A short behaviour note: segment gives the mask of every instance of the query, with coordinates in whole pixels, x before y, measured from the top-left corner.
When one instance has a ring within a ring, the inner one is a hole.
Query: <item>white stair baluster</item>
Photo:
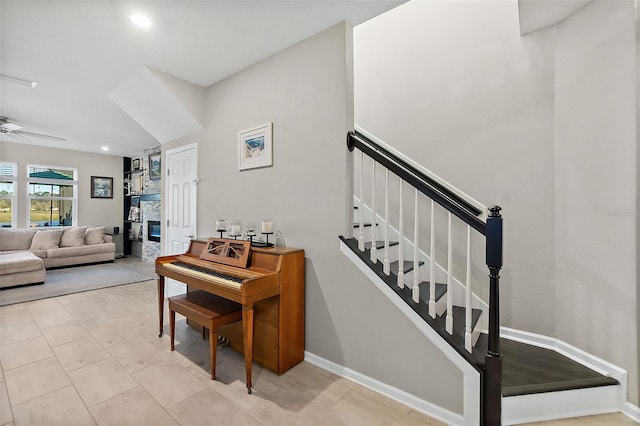
[[[412,294],[412,298],[415,303],[419,303],[419,266],[418,247],[419,243],[418,239],[419,235],[418,203],[418,190],[415,188],[414,205],[414,253],[413,251],[414,259],[413,281]]]
[[[465,348],[468,352],[472,352],[472,327],[471,284],[471,227],[467,224],[467,249],[466,280],[465,311]]]
[[[375,160],[372,160],[372,176],[371,180],[372,184],[371,207],[371,238],[370,259],[374,264],[377,263],[377,258],[376,235],[376,224],[375,201],[375,176],[376,164]]]
[[[358,199],[359,197],[358,208],[359,235],[358,238],[358,249],[363,252],[365,250],[364,231],[363,203],[363,178],[364,174],[363,169],[363,159],[364,155],[361,150],[360,153],[359,188],[359,192]]]
[[[453,261],[452,238],[452,217],[450,211],[448,214],[448,249],[447,272],[447,302],[446,325],[446,330],[449,334],[453,334],[453,284]]]
[[[399,198],[399,240],[398,265],[397,284],[399,288],[404,288],[404,236],[403,231],[404,226],[403,221],[404,210],[403,199],[403,181],[404,180],[400,179]]]
[[[389,225],[390,227],[389,220],[389,171],[387,168],[385,171],[385,195],[384,214],[385,218],[384,227],[384,250],[383,271],[387,276],[390,275],[389,245],[388,231]]]
[[[430,250],[430,274],[429,278],[430,284],[429,310],[429,314],[432,318],[436,318],[436,305],[435,296],[436,292],[435,277],[435,214],[434,207],[435,209],[435,204],[433,200],[431,200],[431,210],[430,227],[431,231]]]

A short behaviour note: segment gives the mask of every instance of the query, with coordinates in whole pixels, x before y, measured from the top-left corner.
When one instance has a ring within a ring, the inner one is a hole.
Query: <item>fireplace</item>
[[[147,221],[147,237],[148,241],[152,241],[159,242],[161,241],[161,228],[160,221]]]

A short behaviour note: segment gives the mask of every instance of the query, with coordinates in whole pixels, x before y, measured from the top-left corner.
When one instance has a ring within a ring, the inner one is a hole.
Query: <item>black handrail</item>
[[[389,170],[452,213],[461,220],[482,234],[486,235],[486,224],[478,216],[482,214],[481,210],[466,201],[452,191],[379,145],[358,131],[349,131],[347,135],[347,146],[350,151],[357,148],[377,162],[383,165]]]

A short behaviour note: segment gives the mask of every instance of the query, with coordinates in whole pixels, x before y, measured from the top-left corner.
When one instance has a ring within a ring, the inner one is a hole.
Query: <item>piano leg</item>
[[[254,317],[253,319],[254,310],[253,305],[245,305],[242,312],[243,318],[244,353],[246,373],[246,385],[248,393],[252,394],[252,366],[253,344],[253,333]]]
[[[159,337],[162,337],[163,333],[163,324],[164,302],[165,276],[159,275],[157,279],[158,306],[159,318]]]

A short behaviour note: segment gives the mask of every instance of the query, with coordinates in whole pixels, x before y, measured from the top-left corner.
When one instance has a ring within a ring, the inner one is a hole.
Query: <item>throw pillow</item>
[[[62,229],[56,229],[54,230],[38,230],[35,234],[32,240],[30,250],[45,250],[55,248],[57,248],[63,231]]]
[[[85,235],[85,244],[90,245],[95,244],[99,244],[104,243],[105,226],[100,227],[88,228],[87,227]]]
[[[32,239],[36,232],[36,229],[14,229],[0,228],[0,250],[4,251],[15,250],[28,250],[30,247]]]
[[[74,247],[81,246],[85,244],[85,233],[86,227],[74,227],[70,228],[65,228],[60,239],[59,247]]]

